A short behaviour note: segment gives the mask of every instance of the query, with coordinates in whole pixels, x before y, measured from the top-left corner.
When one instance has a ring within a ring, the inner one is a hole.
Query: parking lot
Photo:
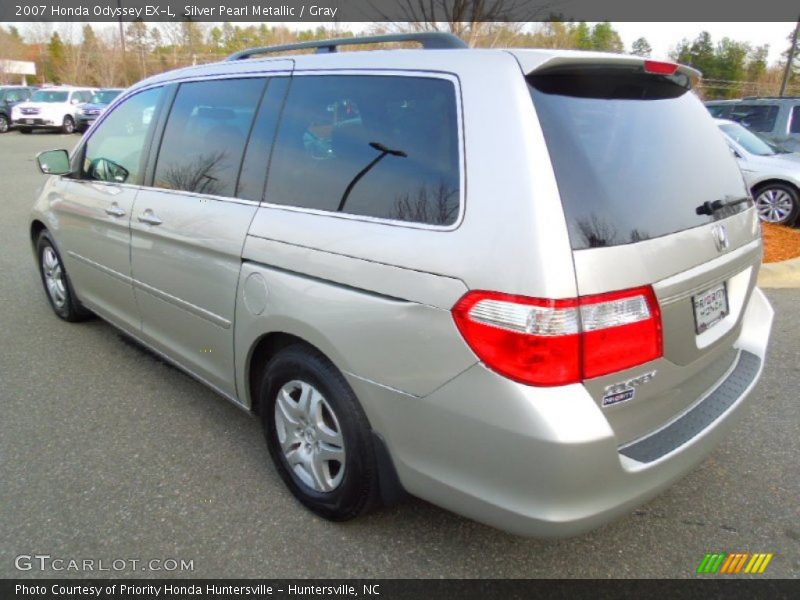
[[[653,501],[619,521],[581,537],[555,541],[518,538],[468,520],[418,500],[376,511],[364,519],[344,524],[329,523],[304,510],[286,490],[269,461],[259,422],[190,378],[122,338],[113,328],[98,320],[76,325],[60,321],[51,313],[33,263],[27,228],[28,211],[42,179],[33,159],[39,150],[75,146],[79,137],[37,132],[29,136],[13,132],[0,136],[0,294],[3,349],[0,360],[0,577],[81,575],[62,572],[18,571],[14,565],[16,555],[45,554],[69,560],[172,559],[193,561],[193,572],[144,571],[127,567],[113,576],[275,577],[392,577],[415,578],[462,577],[691,577],[706,552],[769,552],[775,555],[763,577],[796,577],[800,571],[800,410],[796,382],[800,351],[800,290],[767,291],[777,313],[766,371],[736,429],[699,468]]]

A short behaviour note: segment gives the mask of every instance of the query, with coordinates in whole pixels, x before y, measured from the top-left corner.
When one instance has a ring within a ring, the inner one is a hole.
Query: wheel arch
[[[780,178],[772,177],[770,178],[759,181],[751,186],[751,191],[754,197],[755,197],[758,191],[770,185],[786,185],[794,189],[797,194],[800,195],[800,186],[789,180]]]
[[[42,231],[47,230],[47,226],[39,219],[35,219],[31,222],[30,229],[30,237],[32,246],[34,249],[38,238]]]
[[[302,345],[326,357],[330,361],[329,357],[317,347],[301,337],[282,331],[273,331],[263,335],[254,342],[248,355],[246,366],[247,395],[250,401],[250,409],[255,415],[260,415],[260,397],[261,375],[264,368],[270,360],[286,347],[297,344]]]

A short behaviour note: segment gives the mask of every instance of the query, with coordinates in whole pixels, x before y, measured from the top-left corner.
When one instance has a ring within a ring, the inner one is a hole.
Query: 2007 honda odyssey
[[[183,69],[149,78],[123,93],[96,122],[71,154],[58,150],[38,156],[48,179],[33,210],[30,233],[45,289],[57,316],[72,322],[94,312],[237,404],[261,416],[273,462],[293,494],[312,511],[334,520],[349,519],[407,492],[499,528],[530,535],[569,535],[597,526],[645,501],[707,456],[740,409],[761,373],[774,311],[755,285],[762,249],[757,216],[734,159],[709,114],[690,89],[695,72],[685,67],[626,56],[551,50],[474,50],[449,35],[390,36],[389,40],[419,41],[423,48],[338,53],[343,40],[244,51],[221,63]],[[317,54],[272,55],[302,47],[316,47]]]

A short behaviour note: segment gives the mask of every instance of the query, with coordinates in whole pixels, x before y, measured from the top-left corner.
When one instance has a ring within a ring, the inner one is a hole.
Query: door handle
[[[147,209],[137,217],[140,222],[146,223],[150,225],[156,226],[162,224],[163,222],[159,217],[155,215],[151,209]]]
[[[111,206],[105,209],[106,214],[115,217],[120,217],[125,216],[126,212],[115,203],[114,202]]]

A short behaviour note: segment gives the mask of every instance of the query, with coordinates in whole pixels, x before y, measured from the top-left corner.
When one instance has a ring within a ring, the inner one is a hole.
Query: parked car
[[[752,131],[758,133],[767,139],[793,152],[800,152],[800,97],[747,97],[741,100],[725,101],[708,101],[706,105],[713,117],[737,121]]]
[[[82,132],[86,130],[115,98],[124,90],[121,88],[105,88],[96,91],[88,103],[82,105],[77,112],[76,127],[77,131]]]
[[[46,295],[56,315],[69,322],[96,314],[262,420],[272,461],[289,489],[306,507],[330,520],[349,519],[407,492],[494,526],[525,535],[569,535],[598,526],[646,501],[703,460],[733,423],[761,374],[774,311],[756,285],[762,252],[758,217],[734,158],[708,112],[691,90],[693,69],[631,56],[555,50],[476,50],[450,35],[431,33],[319,41],[243,51],[223,62],[156,75],[125,91],[74,149],[40,153],[39,166],[49,176],[33,208],[29,234]],[[423,49],[302,54],[287,59],[272,52],[387,41],[419,42]]]
[[[791,225],[795,224],[800,213],[800,153],[790,153],[763,139],[740,124],[729,120],[717,119],[718,123],[738,161],[748,186],[751,190],[761,220],[766,222]]]
[[[54,86],[40,89],[33,93],[30,100],[16,105],[12,110],[12,120],[21,133],[28,134],[35,128],[59,129],[64,133],[71,133],[75,130],[79,105],[90,101],[94,93],[94,89],[66,86]]]
[[[36,88],[25,86],[5,85],[0,87],[0,134],[5,133],[11,128],[12,124],[11,111],[12,107],[21,102],[29,100]]]

